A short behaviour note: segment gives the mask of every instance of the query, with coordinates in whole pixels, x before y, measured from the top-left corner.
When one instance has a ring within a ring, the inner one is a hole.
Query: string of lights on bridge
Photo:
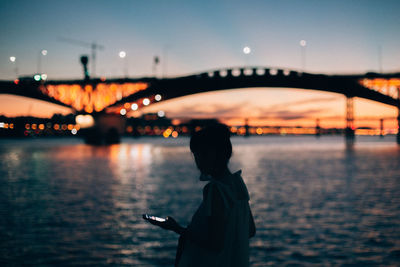
[[[151,103],[151,99],[149,98],[144,98],[134,103],[130,103],[128,102],[123,105],[123,108],[120,108],[119,113],[123,116],[127,115],[127,113],[131,110],[133,111],[137,111],[141,106],[149,106]],[[153,99],[153,102],[158,102],[162,100],[162,96],[160,94],[156,94]],[[163,117],[165,116],[165,112],[163,111],[159,111],[158,114],[159,117]]]

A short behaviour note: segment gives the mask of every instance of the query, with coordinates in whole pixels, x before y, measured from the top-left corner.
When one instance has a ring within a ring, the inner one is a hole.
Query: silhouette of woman
[[[180,235],[175,264],[179,267],[194,267],[198,266],[211,267],[215,266],[228,267],[242,267],[249,266],[249,239],[255,235],[255,226],[249,203],[249,196],[246,186],[241,177],[241,171],[232,174],[227,166],[232,153],[232,148],[229,129],[224,124],[215,124],[194,133],[190,141],[190,148],[197,166],[201,173],[200,181],[208,181],[203,190],[203,200],[187,228],[180,226],[171,216],[164,222],[150,220],[151,223],[164,229],[174,231]]]

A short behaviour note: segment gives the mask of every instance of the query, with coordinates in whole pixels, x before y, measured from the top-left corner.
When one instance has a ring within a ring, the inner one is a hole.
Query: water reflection
[[[160,216],[173,215],[181,224],[186,224],[201,200],[201,191],[204,184],[198,181],[198,174],[189,151],[187,139],[171,140],[141,139],[107,147],[93,147],[74,142],[36,141],[10,144],[0,142],[0,239],[0,254],[4,260],[20,265],[27,261],[35,265],[77,264],[103,265],[172,266],[177,241],[175,234],[155,229],[141,219],[141,214],[147,212]],[[318,139],[300,138],[233,138],[234,152],[231,164],[232,170],[242,169],[244,178],[251,194],[251,203],[258,230],[256,237],[251,240],[251,261],[253,266],[292,264],[306,265],[355,264],[395,265],[399,263],[400,247],[400,149],[392,142],[366,139],[364,143],[357,140],[352,150],[347,150],[342,138],[322,138]]]

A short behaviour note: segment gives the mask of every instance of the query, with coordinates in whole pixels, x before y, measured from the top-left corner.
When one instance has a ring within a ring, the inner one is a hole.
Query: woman
[[[232,153],[232,148],[229,129],[224,124],[215,124],[195,133],[190,140],[190,148],[197,166],[201,173],[200,181],[209,181],[203,190],[203,200],[187,228],[180,226],[171,216],[164,222],[149,220],[153,224],[168,230],[174,231],[180,235],[179,243],[176,257],[175,266],[182,267],[192,267],[201,266],[210,267],[214,266],[231,267],[240,267],[249,266],[249,239],[255,235],[255,227],[249,204],[249,197],[247,189],[241,177],[241,171],[232,174],[227,166]]]

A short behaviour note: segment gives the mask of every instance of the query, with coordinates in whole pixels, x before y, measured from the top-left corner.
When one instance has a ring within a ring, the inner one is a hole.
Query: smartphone
[[[147,220],[151,220],[161,222],[165,222],[166,220],[166,218],[163,218],[150,215],[147,214],[143,214],[143,218]]]

